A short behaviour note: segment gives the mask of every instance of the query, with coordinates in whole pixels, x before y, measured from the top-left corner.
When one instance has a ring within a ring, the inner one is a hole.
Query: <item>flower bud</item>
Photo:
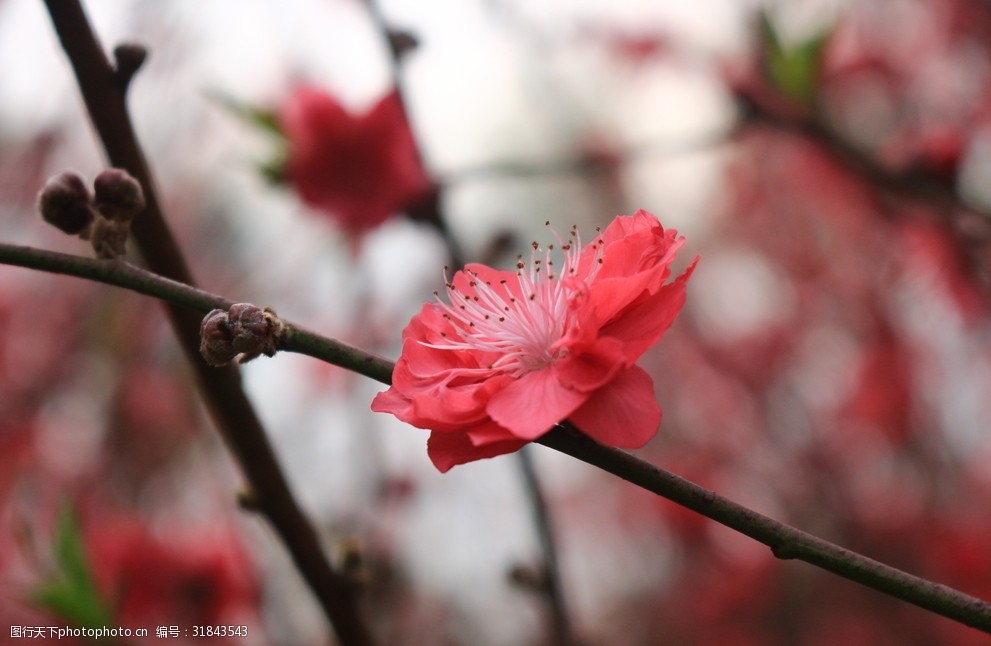
[[[82,178],[75,173],[65,172],[50,179],[39,193],[38,208],[44,220],[65,233],[73,235],[81,233],[93,222],[94,216],[91,196]]]
[[[114,47],[114,75],[119,84],[126,88],[131,79],[146,60],[148,53],[147,48],[142,45],[135,43],[121,43]]]
[[[145,199],[140,184],[124,170],[116,168],[111,168],[100,173],[94,181],[96,207],[103,216],[110,220],[129,221],[145,208]]]
[[[262,354],[273,356],[278,348],[279,338],[283,330],[284,326],[271,308],[260,308],[255,305],[247,303],[239,303],[232,306],[228,309],[229,325],[234,349],[244,355],[240,360],[241,364]]]
[[[255,305],[246,303],[239,303],[232,306],[228,311],[230,328],[233,339],[233,346],[236,351],[247,354],[259,354],[267,347],[268,339],[271,334],[272,326],[264,311]]]
[[[210,365],[216,367],[227,365],[237,356],[238,352],[233,347],[231,331],[227,312],[220,309],[214,309],[205,316],[200,326],[200,352],[206,362]]]

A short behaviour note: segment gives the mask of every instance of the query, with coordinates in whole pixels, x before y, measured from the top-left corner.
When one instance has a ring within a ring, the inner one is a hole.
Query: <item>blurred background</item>
[[[410,218],[414,205],[358,230],[301,196],[291,177],[270,181],[294,145],[231,104],[277,116],[301,83],[322,90],[351,115],[365,114],[396,86],[388,39],[366,4],[354,0],[198,1],[98,0],[85,5],[105,47],[136,40],[151,50],[129,93],[133,119],[161,191],[167,215],[202,287],[232,299],[272,306],[290,320],[393,359],[402,328],[442,281],[453,252],[436,225],[438,216],[464,259],[506,264],[533,239],[550,242],[545,225],[586,230],[643,207],[688,238],[680,266],[701,255],[682,316],[641,363],[653,376],[665,420],[642,457],[775,518],[912,572],[991,599],[991,128],[991,4],[980,0],[756,1],[384,0],[376,7],[407,48],[398,67],[408,124],[438,196],[430,217]],[[332,644],[323,617],[268,525],[236,506],[241,477],[211,425],[159,304],[138,295],[65,277],[0,266],[0,625],[63,626],[72,616],[53,592],[76,545],[93,574],[93,609],[128,627],[248,624],[237,644]],[[546,644],[546,608],[518,575],[542,561],[517,464],[510,456],[468,464],[440,476],[426,458],[425,433],[367,409],[380,384],[304,357],[283,355],[244,366],[245,380],[293,486],[336,560],[360,550],[367,611],[385,644]],[[558,532],[566,593],[576,630],[588,645],[983,644],[980,634],[807,566],[775,560],[767,548],[582,464],[538,446],[534,452]],[[40,1],[0,0],[0,240],[86,255],[85,244],[44,225],[35,210],[35,195],[49,176],[71,168],[90,180],[105,166],[65,59]]]

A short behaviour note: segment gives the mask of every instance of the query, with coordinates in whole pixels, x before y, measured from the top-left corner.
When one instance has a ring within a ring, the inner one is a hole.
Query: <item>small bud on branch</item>
[[[209,365],[217,367],[229,364],[239,355],[238,363],[245,363],[263,354],[270,357],[277,352],[285,327],[272,308],[263,308],[247,303],[238,303],[231,306],[228,310],[214,309],[205,316],[200,326],[200,353]]]
[[[94,179],[95,206],[107,220],[129,222],[145,208],[145,198],[140,184],[124,170],[116,168],[112,168],[103,171]]]
[[[232,335],[230,330],[227,312],[221,309],[214,309],[207,314],[202,321],[200,329],[200,352],[206,362],[210,365],[216,367],[227,365],[236,357],[237,353],[234,349]]]
[[[131,80],[143,64],[147,57],[148,51],[144,46],[136,43],[121,43],[114,47],[114,67],[113,72],[115,79],[122,89],[126,90]]]
[[[94,194],[90,193],[83,180],[77,173],[65,172],[51,178],[39,194],[38,207],[43,219],[64,232],[90,241],[97,258],[112,259],[124,254],[131,224],[135,216],[144,210],[146,202],[140,183],[122,169],[112,168],[99,173],[94,182]]]
[[[82,178],[77,174],[70,172],[63,172],[49,180],[40,192],[38,198],[38,208],[43,219],[65,233],[72,235],[82,234],[95,219],[91,195]]]

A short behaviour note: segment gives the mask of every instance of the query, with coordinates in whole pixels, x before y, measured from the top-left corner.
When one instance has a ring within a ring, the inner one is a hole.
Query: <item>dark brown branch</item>
[[[948,587],[904,572],[846,549],[753,511],[715,493],[620,450],[602,446],[566,422],[541,437],[537,442],[604,470],[735,530],[769,547],[777,558],[801,560],[889,595],[991,634],[991,604]]]
[[[174,330],[193,368],[199,387],[219,429],[239,462],[259,509],[269,520],[289,550],[296,566],[315,594],[343,644],[361,645],[371,643],[370,633],[360,618],[348,582],[333,570],[324,553],[317,534],[294,499],[262,426],[241,387],[239,374],[235,368],[214,369],[205,365],[198,355],[200,315],[195,311],[169,303],[166,308]],[[139,249],[152,271],[181,283],[193,284],[192,276],[163,216],[151,172],[137,140],[126,106],[126,86],[139,63],[132,48],[118,51],[119,66],[110,64],[78,0],[44,0],[52,22],[76,76],[85,105],[111,165],[124,169],[141,183],[148,206],[135,220],[132,230]]]

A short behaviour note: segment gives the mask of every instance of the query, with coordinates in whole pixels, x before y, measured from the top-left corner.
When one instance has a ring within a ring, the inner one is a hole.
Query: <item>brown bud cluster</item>
[[[79,235],[89,226],[96,216],[92,204],[92,197],[82,178],[75,173],[65,172],[50,179],[39,194],[38,201],[38,208],[44,220],[65,233],[72,235]]]
[[[285,327],[271,308],[262,308],[246,303],[239,303],[231,306],[228,310],[214,309],[202,320],[200,331],[200,352],[206,362],[213,366],[227,365],[240,355],[238,363],[244,363],[262,355],[273,356],[277,350]]]
[[[90,193],[83,179],[77,174],[68,172],[57,175],[47,182],[38,197],[38,208],[44,220],[66,233],[90,240],[97,257],[110,259],[124,254],[127,239],[132,219],[145,208],[145,199],[140,184],[123,170],[114,168],[101,172],[94,181],[94,194]]]

